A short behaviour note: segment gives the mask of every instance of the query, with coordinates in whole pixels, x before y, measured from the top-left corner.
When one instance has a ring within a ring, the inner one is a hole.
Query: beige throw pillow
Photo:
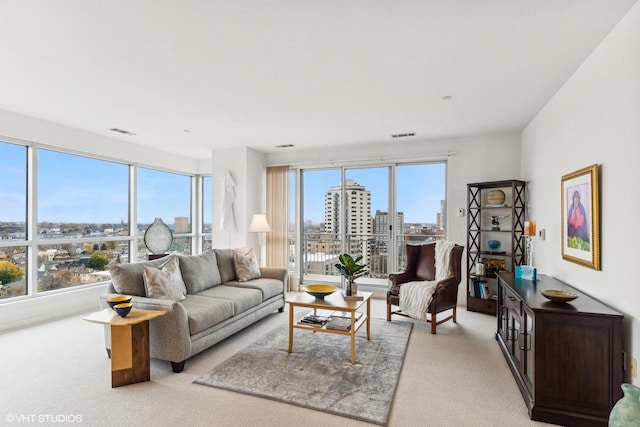
[[[250,252],[249,250],[248,255],[243,255],[235,251],[234,254],[234,265],[238,282],[244,282],[261,277],[261,273],[256,259],[251,250]]]
[[[145,266],[143,270],[143,277],[147,297],[152,298],[163,299],[177,301],[183,301],[186,297],[186,287],[181,274],[179,266],[179,261],[177,257],[174,257],[164,265],[161,269]]]

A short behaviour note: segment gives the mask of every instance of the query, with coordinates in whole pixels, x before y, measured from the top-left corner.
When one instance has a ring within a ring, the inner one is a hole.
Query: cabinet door
[[[509,326],[509,320],[508,309],[505,304],[504,300],[505,296],[504,286],[499,283],[498,288],[498,307],[497,314],[498,318],[497,331],[503,342],[506,343],[508,338],[507,333]]]
[[[522,322],[519,310],[517,310],[513,307],[509,307],[510,327],[509,333],[512,344],[512,349],[511,354],[515,364],[522,371],[523,357],[523,353],[521,347],[521,340]]]
[[[529,392],[533,393],[535,362],[534,345],[533,345],[535,337],[534,319],[534,314],[527,306],[523,306],[521,328],[518,346],[521,354],[521,371]]]

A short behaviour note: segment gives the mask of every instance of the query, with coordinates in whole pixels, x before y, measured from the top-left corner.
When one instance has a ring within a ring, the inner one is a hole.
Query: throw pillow
[[[145,266],[143,272],[144,283],[147,297],[152,298],[180,301],[186,299],[186,287],[181,274],[179,266],[178,257],[174,257],[159,269],[153,267]]]
[[[251,255],[243,255],[237,252],[234,252],[234,265],[236,272],[237,280],[241,282],[245,282],[254,279],[262,277],[260,271],[256,258],[252,254],[252,252],[249,252]]]
[[[129,295],[146,296],[143,275],[143,268],[147,266],[159,268],[173,257],[173,254],[169,256],[150,261],[127,264],[116,264],[109,269],[113,286],[117,293]]]

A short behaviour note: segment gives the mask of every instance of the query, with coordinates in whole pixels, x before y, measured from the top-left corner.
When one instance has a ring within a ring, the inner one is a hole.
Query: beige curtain
[[[270,267],[276,267],[287,268],[288,264],[288,226],[289,220],[288,216],[289,190],[289,166],[279,166],[277,167],[267,167],[266,172],[266,214],[272,230],[271,233],[267,233],[266,246],[266,265]]]

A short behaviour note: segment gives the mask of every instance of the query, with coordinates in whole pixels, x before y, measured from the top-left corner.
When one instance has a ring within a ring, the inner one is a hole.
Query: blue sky
[[[38,222],[117,223],[128,222],[128,165],[40,149],[38,153]],[[143,224],[151,223],[155,217],[161,217],[167,224],[172,224],[175,217],[184,216],[188,217],[190,213],[190,177],[182,175],[138,167],[138,223]],[[0,180],[3,184],[0,190],[0,221],[25,221],[25,205],[26,147],[4,143],[0,143]]]
[[[128,221],[128,165],[65,154],[41,149],[38,158],[38,222],[119,223]],[[445,195],[445,166],[442,162],[430,164],[397,166],[397,210],[404,212],[406,222],[424,222],[435,223],[440,204]],[[184,216],[188,217],[190,213],[190,178],[187,176],[138,167],[138,223],[143,224],[151,223],[155,217],[160,217],[168,224],[173,224],[175,217]],[[25,221],[25,200],[26,147],[0,142],[0,199],[0,221]],[[340,169],[304,172],[305,204],[305,220],[324,221],[324,195],[329,188],[340,184],[341,174]],[[347,169],[346,176],[371,191],[371,215],[378,209],[388,211],[388,167]],[[206,197],[204,209],[204,223],[211,223],[211,197]],[[205,180],[204,195],[211,195],[211,178]]]

